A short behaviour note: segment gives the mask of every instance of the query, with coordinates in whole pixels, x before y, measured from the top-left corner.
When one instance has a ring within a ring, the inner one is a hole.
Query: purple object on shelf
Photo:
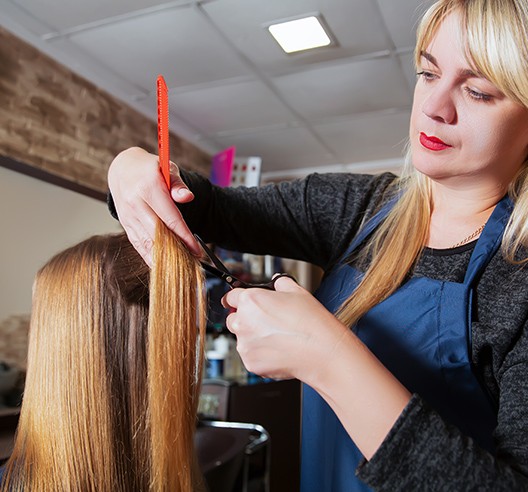
[[[236,148],[237,147],[233,146],[224,150],[213,156],[212,168],[211,169],[210,181],[217,186],[226,187],[231,185],[231,181]]]

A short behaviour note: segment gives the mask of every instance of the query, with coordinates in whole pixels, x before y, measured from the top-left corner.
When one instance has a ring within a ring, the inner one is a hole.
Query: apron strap
[[[492,213],[479,239],[471,256],[469,264],[465,275],[464,284],[471,286],[477,277],[484,269],[500,247],[504,231],[511,214],[514,206],[512,201],[508,195],[505,195],[499,202]],[[345,252],[340,258],[337,264],[342,264],[347,256],[351,254],[379,225],[386,217],[400,197],[396,196],[391,199],[362,227]]]
[[[397,201],[400,196],[396,196],[391,199],[370,219],[366,223],[359,231],[345,252],[338,261],[338,264],[343,263],[344,259],[358,247],[378,226],[386,217]]]
[[[478,241],[472,254],[468,268],[466,272],[464,283],[471,285],[480,272],[484,269],[500,246],[505,228],[513,209],[513,203],[507,194],[498,203],[490,217]],[[397,201],[399,197],[398,195],[390,200],[362,227],[340,259],[338,263],[342,263],[345,258],[358,247],[379,225],[386,217]]]

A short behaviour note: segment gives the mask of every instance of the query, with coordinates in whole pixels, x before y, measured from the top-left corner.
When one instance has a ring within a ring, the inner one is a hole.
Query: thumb
[[[297,292],[300,290],[304,290],[295,280],[292,276],[284,273],[280,274],[277,274],[273,277],[275,290],[279,292]]]
[[[189,189],[183,181],[180,175],[179,169],[177,165],[171,161],[170,163],[171,185],[171,196],[174,201],[180,203],[186,203],[191,201],[194,199],[194,195]]]

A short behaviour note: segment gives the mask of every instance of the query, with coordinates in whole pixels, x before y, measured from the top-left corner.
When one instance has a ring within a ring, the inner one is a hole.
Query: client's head
[[[202,364],[204,329],[203,279],[199,263],[176,237],[162,225],[158,225],[152,271],[148,268],[124,234],[95,236],[56,255],[38,272],[34,286],[26,384],[14,451],[7,466],[2,490],[85,490],[104,491],[191,490],[197,477],[193,448],[193,440]]]

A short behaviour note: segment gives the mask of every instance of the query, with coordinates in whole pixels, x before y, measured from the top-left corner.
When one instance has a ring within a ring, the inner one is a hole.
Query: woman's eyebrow
[[[438,63],[436,59],[433,55],[428,52],[424,50],[423,49],[420,53],[421,57],[423,57],[429,61],[434,65],[437,67],[438,67]]]
[[[466,78],[485,78],[480,74],[469,68],[457,70],[460,76]],[[438,68],[439,66],[436,58],[430,53],[424,50],[423,49],[420,53],[421,56],[430,62]]]

